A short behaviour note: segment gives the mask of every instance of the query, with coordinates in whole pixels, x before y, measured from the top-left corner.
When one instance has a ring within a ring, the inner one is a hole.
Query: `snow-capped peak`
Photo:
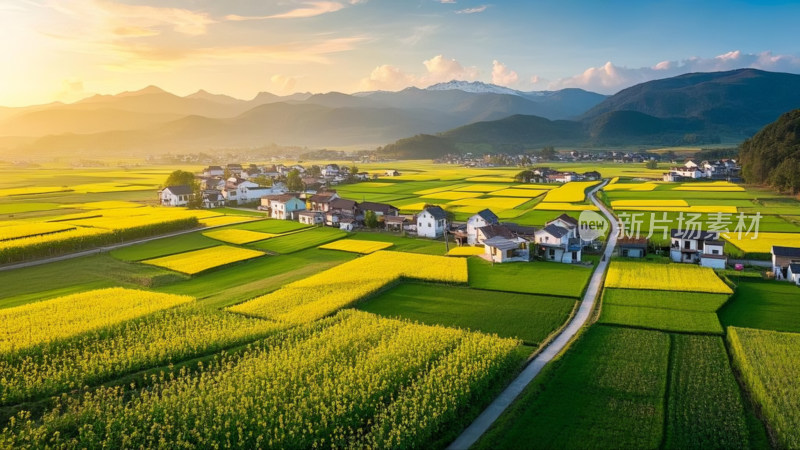
[[[426,90],[433,91],[456,90],[472,93],[489,93],[513,95],[521,95],[521,92],[513,89],[492,84],[485,83],[477,81],[470,82],[466,81],[453,80],[445,83],[439,83],[428,87]]]

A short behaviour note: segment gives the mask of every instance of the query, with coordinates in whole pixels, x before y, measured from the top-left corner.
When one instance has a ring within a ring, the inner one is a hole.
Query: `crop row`
[[[244,448],[283,448],[352,447],[399,448],[420,447],[450,430],[471,404],[485,402],[488,387],[511,374],[519,365],[518,341],[441,327],[418,325],[351,310],[250,346],[246,351],[220,356],[196,371],[185,370],[151,379],[149,388],[133,392],[127,387],[102,388],[77,398],[69,397],[34,422],[26,411],[19,414],[0,436],[0,447],[150,448],[163,446],[201,448],[216,446]]]
[[[211,352],[242,342],[255,340],[282,328],[277,323],[204,308],[183,307],[170,309],[63,340],[49,342],[0,357],[0,404],[12,404],[101,382],[134,370],[163,365],[197,355]]]
[[[138,317],[157,311],[193,301],[191,297],[120,288],[110,288],[79,293],[11,308],[0,309],[0,355],[51,341],[76,335]]]
[[[142,261],[143,263],[161,267],[191,275],[196,274],[217,267],[262,256],[266,253],[250,249],[221,245],[213,247],[181,253]]]
[[[289,284],[276,291],[230,308],[231,311],[257,316],[290,323],[305,323],[318,319],[350,305],[378,291],[387,285],[401,278],[407,278],[447,283],[466,283],[468,278],[467,263],[464,259],[439,256],[383,251],[379,251],[340,265],[304,279]]]
[[[728,285],[718,278],[712,269],[698,266],[683,264],[651,264],[639,262],[623,261],[612,261],[610,265],[605,283],[605,287],[633,289],[643,289],[719,293],[729,294],[733,292]]]

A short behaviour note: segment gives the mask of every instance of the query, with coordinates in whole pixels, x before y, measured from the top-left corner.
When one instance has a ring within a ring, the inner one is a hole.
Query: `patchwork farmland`
[[[256,208],[197,209],[156,207],[154,189],[169,174],[161,168],[144,168],[140,171],[76,170],[61,186],[37,180],[41,188],[0,186],[0,276],[4,291],[0,304],[0,379],[0,447],[157,447],[168,441],[195,448],[227,441],[234,447],[276,447],[443,448],[453,441],[573,318],[602,257],[587,245],[577,263],[548,262],[531,234],[530,262],[493,262],[483,245],[461,245],[453,239],[415,237],[410,230],[360,227],[353,230],[269,218]],[[662,182],[659,171],[610,165],[596,167],[609,181],[596,196],[624,222],[641,217],[643,227],[680,228],[691,214],[704,223],[727,213],[734,227],[739,214],[761,214],[759,237],[723,235],[725,257],[748,265],[742,272],[671,261],[672,236],[651,236],[643,260],[613,256],[590,321],[473,446],[477,448],[572,447],[684,448],[796,447],[796,373],[792,372],[800,314],[797,286],[768,278],[771,270],[749,264],[768,259],[773,245],[794,247],[800,234],[800,202],[757,188],[724,182]],[[488,208],[502,224],[514,223],[519,236],[597,208],[585,194],[601,180],[527,184],[514,179],[519,168],[456,168],[422,161],[360,165],[371,176],[395,167],[401,175],[336,186],[337,194],[358,203],[387,203],[409,217],[435,204],[459,225]],[[565,164],[560,170],[581,170],[581,166]]]

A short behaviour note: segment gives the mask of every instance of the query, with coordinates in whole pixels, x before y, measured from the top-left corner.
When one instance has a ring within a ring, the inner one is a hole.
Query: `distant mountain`
[[[552,121],[542,117],[523,115],[515,115],[500,120],[476,123],[464,126],[442,133],[441,137],[465,148],[474,148],[473,146],[489,145],[493,151],[516,152],[546,145],[559,145],[572,144],[583,141],[585,137],[584,125],[578,122],[563,120]]]
[[[195,99],[208,100],[228,104],[236,104],[245,103],[245,101],[229,96],[221,94],[212,94],[206,91],[201,89],[194,93],[184,97],[188,99]]]
[[[476,81],[472,82],[455,80],[448,82],[435,84],[424,89],[430,91],[458,90],[471,93],[489,93],[513,95],[522,95],[522,92],[509,88],[496,85]]]
[[[800,107],[800,75],[768,72],[752,69],[741,69],[727,72],[694,73],[643,83],[623,90],[590,109],[580,117],[585,121],[591,121],[607,113],[615,111],[633,111],[663,119],[682,118],[695,120],[702,124],[703,129],[740,139],[750,136],[788,110]]]

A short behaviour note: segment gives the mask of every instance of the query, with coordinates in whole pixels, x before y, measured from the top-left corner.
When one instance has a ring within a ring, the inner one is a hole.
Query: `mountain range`
[[[403,138],[422,134],[436,137],[425,142],[448,142],[441,148],[517,151],[544,145],[573,145],[668,144],[688,140],[701,141],[741,141],[786,111],[800,106],[800,76],[743,69],[729,72],[688,74],[633,86],[609,97],[579,89],[526,92],[479,82],[450,81],[423,89],[411,87],[397,92],[378,91],[347,94],[333,92],[322,94],[300,93],[284,96],[263,92],[248,101],[201,90],[183,98],[154,86],[114,95],[96,95],[71,104],[56,103],[20,108],[0,108],[0,151],[38,155],[60,155],[66,152],[85,154],[140,155],[167,152],[192,152],[212,149],[257,147],[275,143],[283,145],[372,149]],[[410,152],[416,157],[433,157],[429,152]],[[414,146],[414,139],[405,139],[398,144]]]

